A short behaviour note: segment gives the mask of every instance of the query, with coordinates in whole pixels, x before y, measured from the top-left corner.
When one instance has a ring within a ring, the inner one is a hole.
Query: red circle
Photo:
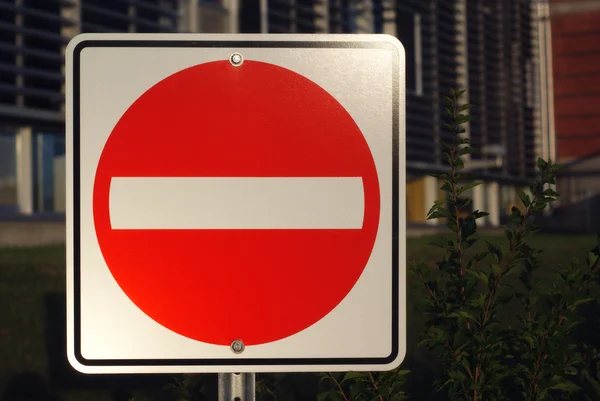
[[[197,65],[178,72],[157,83],[136,100],[120,119],[105,144],[96,173],[93,198],[94,222],[100,248],[107,265],[118,284],[135,305],[161,325],[184,336],[206,343],[226,345],[239,338],[247,345],[261,344],[281,339],[304,330],[331,312],[347,295],[360,277],[371,255],[378,229],[380,206],[379,184],[372,154],[359,128],[345,109],[321,87],[301,75],[272,64],[246,60],[241,67],[232,67],[227,60]],[[362,229],[194,230],[113,230],[110,223],[109,192],[112,177],[193,177],[362,177],[364,190],[364,218]]]

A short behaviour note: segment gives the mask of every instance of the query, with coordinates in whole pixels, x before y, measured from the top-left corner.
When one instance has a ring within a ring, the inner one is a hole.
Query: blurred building
[[[554,98],[558,160],[567,167],[559,183],[559,191],[561,195],[560,207],[557,211],[558,224],[567,229],[578,230],[597,231],[600,227],[600,215],[597,211],[600,207],[600,0],[550,0],[549,15],[552,26],[552,47]]]
[[[407,123],[408,219],[413,222],[424,221],[426,212],[439,194],[438,183],[426,175],[445,167],[439,140],[450,138],[444,131],[443,97],[450,87],[468,88],[468,102],[476,104],[468,133],[482,152],[472,155],[466,166],[487,181],[473,192],[475,207],[492,212],[488,223],[498,225],[506,211],[515,203],[514,186],[522,185],[534,175],[536,156],[554,156],[553,116],[548,106],[553,90],[546,85],[549,36],[544,33],[543,4],[529,0],[252,0],[0,0],[0,219],[11,214],[41,216],[48,213],[58,215],[64,211],[64,49],[70,38],[81,32],[207,32],[320,33],[386,33],[399,37],[407,51]]]
[[[565,0],[550,0],[550,14],[552,25],[555,106],[556,114],[556,133],[559,146],[558,156],[562,162],[569,162],[600,151],[600,0],[569,1]]]
[[[64,73],[64,51],[69,40],[78,33],[87,32],[178,32],[181,10],[178,0],[0,0],[0,215],[63,213],[65,208]]]

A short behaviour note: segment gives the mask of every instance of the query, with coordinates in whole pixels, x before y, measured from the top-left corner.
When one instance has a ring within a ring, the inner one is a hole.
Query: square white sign
[[[406,351],[405,224],[405,53],[398,39],[385,35],[328,35],[82,34],[73,39],[67,48],[67,357],[74,368],[85,373],[152,373],[388,370],[400,365]]]

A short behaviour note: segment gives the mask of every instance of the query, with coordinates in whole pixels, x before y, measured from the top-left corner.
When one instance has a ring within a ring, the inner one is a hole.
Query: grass
[[[146,378],[108,377],[86,376],[78,374],[67,365],[65,350],[66,346],[65,289],[65,247],[41,247],[35,249],[19,248],[0,249],[0,400],[7,401],[28,399],[43,400],[87,401],[126,400],[126,394],[121,395],[125,387],[136,386],[154,379]]]
[[[124,390],[134,387],[147,387],[150,381],[157,383],[156,377],[92,377],[76,374],[68,366],[64,355],[65,329],[64,305],[65,281],[65,252],[63,247],[44,247],[32,249],[20,248],[0,249],[0,400],[9,401],[12,395],[25,389],[35,393],[35,400],[79,400],[102,401],[127,399]],[[583,259],[585,252],[595,246],[595,237],[571,235],[540,235],[531,238],[531,244],[543,250],[542,265],[549,267],[544,271],[549,274],[559,264],[567,264],[574,256]],[[416,388],[421,385],[431,364],[429,357],[416,349],[417,338],[423,323],[416,307],[420,294],[408,288],[408,343],[407,368],[425,373],[413,375],[409,381]],[[408,261],[422,261],[433,265],[442,255],[442,251],[427,245],[433,237],[409,238],[407,250]],[[485,237],[490,241],[503,244],[502,237]]]
[[[4,362],[0,366],[0,380],[4,382],[9,378],[33,372],[45,374],[47,370],[45,332],[46,334],[45,307],[46,298],[49,294],[64,293],[65,289],[64,276],[64,250],[60,248],[39,248],[37,249],[3,249],[0,253],[0,302],[2,313],[0,317],[0,360]]]

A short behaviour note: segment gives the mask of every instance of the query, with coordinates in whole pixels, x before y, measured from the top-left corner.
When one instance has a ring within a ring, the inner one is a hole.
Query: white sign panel
[[[194,35],[83,34],[69,44],[67,54],[67,220],[68,359],[75,369],[87,373],[233,372],[387,370],[398,366],[406,353],[405,294],[405,59],[401,43],[387,35]]]

